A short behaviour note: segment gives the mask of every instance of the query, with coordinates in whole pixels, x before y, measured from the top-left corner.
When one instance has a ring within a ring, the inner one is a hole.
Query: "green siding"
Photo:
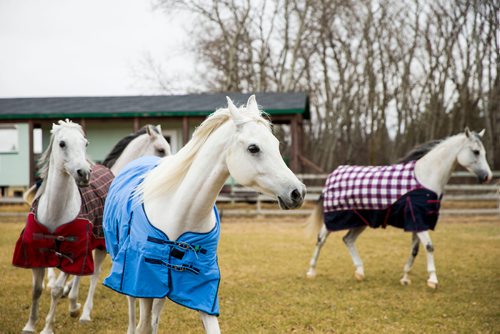
[[[18,134],[18,143],[19,145],[18,152],[14,153],[0,153],[0,186],[29,186],[29,128],[28,124],[16,123]]]

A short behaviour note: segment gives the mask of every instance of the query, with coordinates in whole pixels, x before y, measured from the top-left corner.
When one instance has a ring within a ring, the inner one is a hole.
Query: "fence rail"
[[[476,208],[445,208],[439,212],[444,215],[500,215],[500,185],[496,179],[493,184],[448,184],[445,189],[444,203],[461,202],[466,202],[470,203],[479,202],[491,202],[491,208],[478,207]],[[220,203],[254,203],[255,205],[245,209],[224,209],[224,215],[244,215],[248,216],[259,215],[307,215],[311,213],[311,210],[302,209],[298,210],[291,210],[267,209],[263,208],[263,203],[276,202],[272,197],[265,195],[259,194],[251,189],[233,183],[226,186],[225,192],[219,195],[217,201]],[[323,185],[328,174],[300,174],[296,175],[307,185],[307,183],[313,183],[317,184],[320,180]],[[306,201],[317,201],[323,188],[322,186],[314,185],[308,185],[307,190]],[[461,179],[471,179],[475,177],[467,172],[456,172],[452,174],[452,180]],[[500,171],[493,171],[493,178],[500,178]]]

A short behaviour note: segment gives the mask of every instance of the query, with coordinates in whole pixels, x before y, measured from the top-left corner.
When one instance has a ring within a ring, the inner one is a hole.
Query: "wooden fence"
[[[443,198],[443,204],[445,208],[440,211],[441,214],[448,215],[500,215],[500,184],[498,179],[500,178],[500,171],[493,172],[494,181],[489,184],[478,184],[473,175],[467,172],[454,172],[449,183],[445,188],[445,195]],[[277,205],[275,209],[268,208],[267,203],[276,202],[274,199],[266,195],[260,194],[250,189],[234,183],[229,183],[223,190],[216,201],[219,203],[247,203],[252,204],[239,209],[237,204],[233,207],[224,205],[223,215],[241,215],[245,216],[266,215],[309,215],[312,209],[284,210],[280,210]],[[316,202],[319,198],[325,181],[328,174],[298,174],[298,176],[307,187],[306,202]]]

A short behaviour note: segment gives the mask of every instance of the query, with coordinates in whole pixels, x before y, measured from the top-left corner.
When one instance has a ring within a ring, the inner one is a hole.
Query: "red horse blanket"
[[[102,227],[102,218],[105,199],[110,185],[114,177],[110,170],[100,165],[95,165],[92,170],[90,186],[80,189],[82,204],[80,212],[74,220],[58,227],[54,232],[50,232],[47,228],[36,220],[37,201],[34,202],[27,219],[27,223],[16,244],[13,259],[13,265],[26,268],[56,267],[69,274],[80,275],[92,274],[94,269],[92,250],[96,248],[105,249],[105,245]]]

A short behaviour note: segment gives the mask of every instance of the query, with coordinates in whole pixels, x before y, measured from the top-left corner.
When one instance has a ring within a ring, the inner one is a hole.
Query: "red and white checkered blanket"
[[[411,161],[406,163],[386,166],[355,166],[343,165],[334,170],[328,177],[323,192],[323,198],[324,212],[365,209],[370,210],[380,210],[385,209],[395,202],[403,195],[412,190],[418,189],[423,187],[416,179],[414,171],[416,161]]]

